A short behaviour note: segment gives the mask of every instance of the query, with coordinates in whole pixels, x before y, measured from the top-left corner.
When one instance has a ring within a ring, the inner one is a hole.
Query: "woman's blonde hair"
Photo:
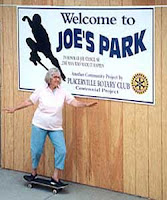
[[[58,73],[60,77],[60,84],[61,82],[61,74],[58,68],[54,67],[56,68],[50,68],[46,74],[45,77],[45,79],[44,79],[47,84],[49,85],[51,81],[51,80],[56,72],[57,73]]]

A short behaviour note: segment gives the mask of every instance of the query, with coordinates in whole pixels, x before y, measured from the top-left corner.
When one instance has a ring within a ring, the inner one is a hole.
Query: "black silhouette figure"
[[[44,54],[46,58],[49,58],[52,64],[58,68],[59,69],[63,80],[65,81],[66,78],[63,72],[62,71],[58,61],[57,58],[55,58],[51,50],[51,46],[48,35],[45,29],[42,25],[41,23],[41,19],[40,15],[36,14],[35,14],[32,19],[32,21],[28,16],[24,16],[22,19],[23,21],[27,20],[32,30],[32,32],[36,41],[32,40],[31,38],[27,38],[26,41],[31,50],[29,59],[35,64],[33,65],[37,65],[37,63],[41,64],[46,70],[48,70],[44,64],[42,64],[41,59],[38,54],[38,52],[40,52]]]

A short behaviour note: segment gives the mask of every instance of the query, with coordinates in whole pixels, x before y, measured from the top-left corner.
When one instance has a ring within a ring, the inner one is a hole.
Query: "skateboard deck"
[[[29,176],[27,175],[25,175],[24,178],[28,183],[28,185],[26,185],[30,188],[33,188],[34,185],[40,185],[46,187],[51,188],[53,193],[56,194],[60,191],[66,187],[66,186],[57,187],[53,184],[51,184],[51,181],[47,179],[43,178],[35,178],[34,180],[30,181],[28,179]]]

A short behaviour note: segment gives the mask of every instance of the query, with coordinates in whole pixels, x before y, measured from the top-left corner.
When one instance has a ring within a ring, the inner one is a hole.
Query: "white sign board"
[[[65,81],[61,81],[63,86],[74,95],[89,98],[93,98],[149,104],[154,104],[154,7],[18,7],[18,47],[19,69],[19,90],[33,90],[43,84],[44,77],[48,69],[57,66],[61,70],[62,76]]]

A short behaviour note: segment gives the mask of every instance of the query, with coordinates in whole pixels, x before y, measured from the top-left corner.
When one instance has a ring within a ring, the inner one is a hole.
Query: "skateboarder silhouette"
[[[41,19],[40,15],[36,14],[35,13],[32,19],[32,21],[28,16],[24,16],[22,19],[23,21],[27,20],[32,30],[32,32],[36,41],[32,40],[34,39],[28,38],[26,40],[27,44],[30,48],[31,50],[29,59],[35,64],[33,65],[37,65],[37,63],[41,64],[46,70],[48,70],[45,65],[42,64],[41,59],[38,54],[38,52],[40,52],[44,54],[46,58],[49,58],[52,64],[57,67],[60,71],[62,79],[65,81],[65,77],[66,78],[63,72],[62,71],[57,58],[55,58],[51,50],[51,43],[50,43],[48,35],[45,29],[42,25],[41,23]]]

